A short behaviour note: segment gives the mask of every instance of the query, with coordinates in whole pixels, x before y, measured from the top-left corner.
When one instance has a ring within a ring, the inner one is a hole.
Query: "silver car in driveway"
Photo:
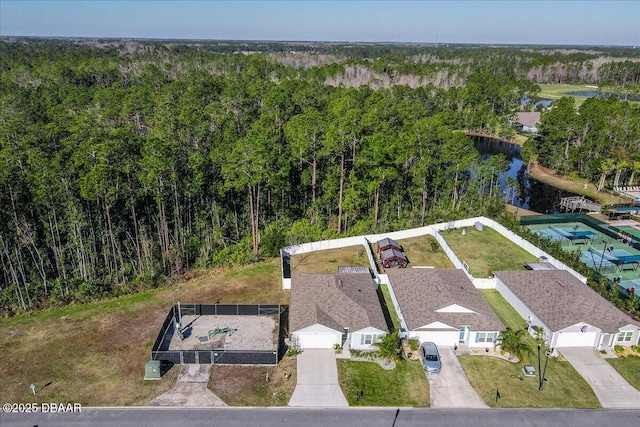
[[[435,373],[440,372],[441,368],[441,362],[439,353],[436,345],[432,342],[426,342],[421,344],[420,349],[420,357],[422,361],[425,371]]]

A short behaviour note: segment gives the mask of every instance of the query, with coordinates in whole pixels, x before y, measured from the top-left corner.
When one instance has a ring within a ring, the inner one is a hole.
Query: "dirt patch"
[[[296,383],[296,357],[284,357],[277,366],[255,365],[217,365],[213,367],[208,388],[230,406],[286,406],[293,393]]]

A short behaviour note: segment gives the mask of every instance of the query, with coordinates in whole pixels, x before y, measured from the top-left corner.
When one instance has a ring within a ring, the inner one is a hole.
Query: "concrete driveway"
[[[575,347],[576,348],[559,348],[558,350],[587,382],[592,389],[599,400],[603,408],[615,408],[640,409],[640,392],[627,383],[623,378],[595,349]]]
[[[436,408],[488,408],[486,404],[475,391],[470,384],[454,352],[452,347],[439,347],[439,352],[441,357],[442,367],[440,373],[426,373],[430,388],[430,397],[431,407]]]
[[[335,350],[316,349],[307,349],[297,356],[297,382],[296,387],[288,405],[294,407],[348,407],[347,401],[338,383],[338,379]]]
[[[180,367],[180,373],[174,388],[149,402],[144,406],[162,406],[185,407],[211,407],[226,406],[228,405],[207,388],[210,376],[212,365],[206,364],[185,364]]]

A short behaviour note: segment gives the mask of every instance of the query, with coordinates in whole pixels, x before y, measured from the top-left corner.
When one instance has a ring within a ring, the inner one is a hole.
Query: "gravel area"
[[[278,331],[277,326],[277,317],[269,315],[258,316],[244,315],[204,315],[200,316],[183,316],[182,325],[185,332],[185,338],[181,340],[174,336],[170,342],[169,350],[277,350]],[[209,332],[217,329],[221,330],[228,329],[228,332],[222,332],[212,336],[208,340]]]

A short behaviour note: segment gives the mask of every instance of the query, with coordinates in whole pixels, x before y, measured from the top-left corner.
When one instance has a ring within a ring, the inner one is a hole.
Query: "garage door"
[[[424,342],[434,342],[438,346],[452,347],[458,343],[459,337],[459,332],[455,331],[451,332],[447,331],[430,332],[424,331],[411,332],[411,337],[418,337],[421,343]]]
[[[298,337],[300,347],[303,349],[310,349],[319,348],[329,349],[333,348],[334,344],[340,343],[341,336],[334,333],[314,333],[310,332],[308,333],[304,333],[296,334],[297,339]]]
[[[557,333],[557,337],[555,347],[595,347],[596,344],[597,332],[584,332],[586,333],[578,332],[563,332]]]

